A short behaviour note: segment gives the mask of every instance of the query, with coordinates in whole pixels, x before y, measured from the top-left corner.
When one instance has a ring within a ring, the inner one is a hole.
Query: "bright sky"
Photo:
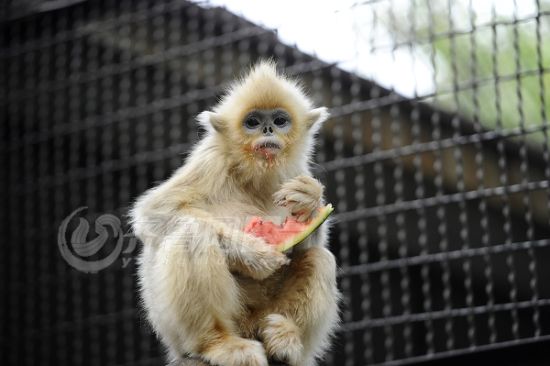
[[[432,67],[428,56],[422,51],[405,47],[394,49],[392,37],[384,27],[374,21],[373,9],[385,17],[390,12],[407,12],[414,0],[335,0],[331,1],[311,0],[246,1],[242,0],[211,0],[207,2],[213,6],[223,6],[232,12],[262,26],[277,30],[281,41],[289,45],[295,45],[302,51],[308,53],[328,62],[338,62],[340,67],[376,81],[380,84],[407,96],[428,94],[434,90]],[[475,24],[490,23],[494,11],[499,16],[511,18],[517,8],[516,17],[521,18],[536,15],[536,0],[450,0],[467,7],[471,6],[475,13]],[[469,28],[469,20],[462,17],[456,17],[456,28]],[[372,44],[391,46],[372,51]],[[427,0],[416,0],[419,4]]]

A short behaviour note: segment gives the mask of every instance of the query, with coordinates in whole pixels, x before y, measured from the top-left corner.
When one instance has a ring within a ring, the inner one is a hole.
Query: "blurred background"
[[[340,266],[339,285],[343,293],[342,325],[324,365],[487,364],[512,365],[549,365],[550,359],[550,182],[549,122],[550,106],[550,0],[381,0],[244,2],[233,0],[192,1],[174,0],[7,0],[0,4],[0,130],[1,187],[0,234],[3,239],[0,266],[1,365],[163,365],[163,350],[145,321],[136,292],[135,258],[140,246],[127,228],[127,210],[135,198],[179,168],[190,148],[203,135],[193,117],[216,102],[226,85],[259,58],[273,58],[288,74],[302,78],[316,104],[329,106],[332,116],[319,135],[314,171],[327,187],[328,200],[336,206],[331,246]]]

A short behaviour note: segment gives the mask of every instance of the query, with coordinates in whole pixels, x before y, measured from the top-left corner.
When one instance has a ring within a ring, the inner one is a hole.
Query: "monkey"
[[[310,163],[315,134],[329,115],[326,107],[315,108],[300,83],[278,71],[275,62],[263,60],[251,68],[248,73],[233,83],[214,107],[199,114],[196,119],[206,132],[192,149],[183,165],[168,179],[139,197],[129,213],[134,234],[144,243],[138,259],[138,279],[141,298],[149,323],[166,348],[169,361],[175,364],[187,356],[196,357],[212,365],[229,366],[268,366],[268,359],[280,360],[292,366],[314,366],[326,351],[339,322],[338,307],[340,296],[336,281],[337,267],[335,257],[328,249],[328,220],[289,254],[280,253],[262,239],[243,232],[247,220],[254,216],[268,217],[279,223],[291,214],[302,222],[311,218],[324,203],[324,187],[311,173]]]

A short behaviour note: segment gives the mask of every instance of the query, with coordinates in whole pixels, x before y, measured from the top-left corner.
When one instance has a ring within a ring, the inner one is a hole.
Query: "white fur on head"
[[[308,127],[312,133],[316,133],[321,127],[324,122],[331,116],[326,107],[320,107],[310,110],[307,114],[307,121]]]
[[[226,132],[238,126],[246,113],[253,109],[264,109],[283,108],[290,114],[292,118],[303,123],[304,130],[310,130],[314,133],[318,131],[324,121],[330,116],[326,107],[313,108],[313,103],[307,95],[298,81],[287,77],[277,71],[275,62],[270,60],[262,60],[252,67],[250,71],[242,78],[234,82],[218,104],[213,107],[212,111],[201,112],[197,118],[200,124],[209,131]]]
[[[220,115],[230,124],[240,123],[245,114],[254,109],[267,109],[282,108],[286,110],[292,118],[301,120],[312,108],[312,103],[303,90],[302,86],[295,80],[289,78],[282,74],[277,72],[276,65],[273,61],[264,61],[259,62],[242,78],[234,82],[218,104],[213,109],[214,112]]]
[[[200,125],[204,128],[209,132],[223,132],[224,128],[224,123],[222,117],[217,113],[209,111],[202,111],[196,118]]]

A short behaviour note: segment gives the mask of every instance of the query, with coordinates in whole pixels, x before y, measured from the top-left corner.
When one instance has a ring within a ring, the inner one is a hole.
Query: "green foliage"
[[[443,2],[425,1],[416,1],[411,4],[411,8],[400,17],[385,20],[384,24],[395,37],[398,42],[411,41],[416,49],[421,51],[433,65],[437,95],[432,101],[443,108],[460,113],[487,128],[530,128],[548,123],[550,116],[550,44],[548,40],[550,20],[548,1],[541,4],[539,25],[534,14],[516,17],[520,20],[515,24],[513,15],[496,17],[496,21],[477,22],[467,1],[455,1],[449,9]],[[528,135],[536,141],[542,141],[544,136],[541,132]]]

